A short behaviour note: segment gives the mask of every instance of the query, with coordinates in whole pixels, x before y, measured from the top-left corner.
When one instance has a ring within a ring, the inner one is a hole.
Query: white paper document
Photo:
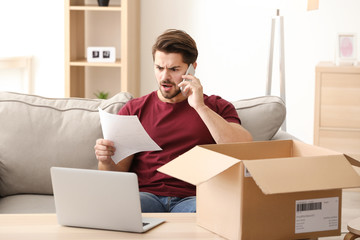
[[[139,152],[146,151],[157,151],[162,150],[150,137],[145,130],[141,124],[137,116],[133,116],[112,114],[105,111],[99,108],[99,112],[101,125],[104,139],[113,141],[116,149],[115,154],[112,158],[116,164],[126,157]]]

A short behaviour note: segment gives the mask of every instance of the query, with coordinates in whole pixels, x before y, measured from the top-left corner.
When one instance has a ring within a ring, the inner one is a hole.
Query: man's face
[[[184,100],[184,96],[181,94],[181,91],[178,85],[182,80],[182,75],[184,75],[188,67],[188,64],[184,63],[181,54],[177,53],[165,53],[160,51],[156,51],[154,61],[154,70],[157,81],[159,86],[158,95],[162,101],[169,102],[176,102]]]

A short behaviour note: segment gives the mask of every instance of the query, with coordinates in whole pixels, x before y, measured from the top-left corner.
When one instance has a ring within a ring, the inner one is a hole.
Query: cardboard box
[[[345,155],[322,148],[309,145],[298,141],[288,140],[284,141],[275,141],[229,144],[218,144],[197,146],[160,168],[159,171],[193,184],[197,186],[197,224],[228,239],[242,239],[246,240],[257,239],[303,239],[337,235],[341,235],[341,211],[342,189],[360,187],[360,177],[354,170]],[[357,162],[355,158],[351,161]]]

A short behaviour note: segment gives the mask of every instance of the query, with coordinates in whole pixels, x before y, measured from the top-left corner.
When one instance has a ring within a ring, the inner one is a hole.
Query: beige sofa
[[[98,112],[98,107],[115,114],[132,96],[127,93],[120,93],[108,100],[64,98],[52,99],[39,96],[5,92],[0,92],[0,213],[50,213],[55,211],[50,175],[50,166],[56,166],[95,169],[97,164],[93,148],[96,140],[102,136]],[[233,102],[242,121],[243,126],[251,132],[255,140],[288,139],[293,139],[293,136],[278,130],[285,118],[286,112],[284,103],[279,97],[267,96]]]

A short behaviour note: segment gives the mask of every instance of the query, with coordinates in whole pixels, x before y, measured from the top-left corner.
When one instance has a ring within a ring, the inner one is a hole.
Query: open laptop
[[[102,229],[132,232],[144,232],[164,222],[164,219],[152,218],[142,218],[138,184],[136,173],[106,171],[83,169],[51,167],[51,176],[57,217],[59,225],[79,227]]]

